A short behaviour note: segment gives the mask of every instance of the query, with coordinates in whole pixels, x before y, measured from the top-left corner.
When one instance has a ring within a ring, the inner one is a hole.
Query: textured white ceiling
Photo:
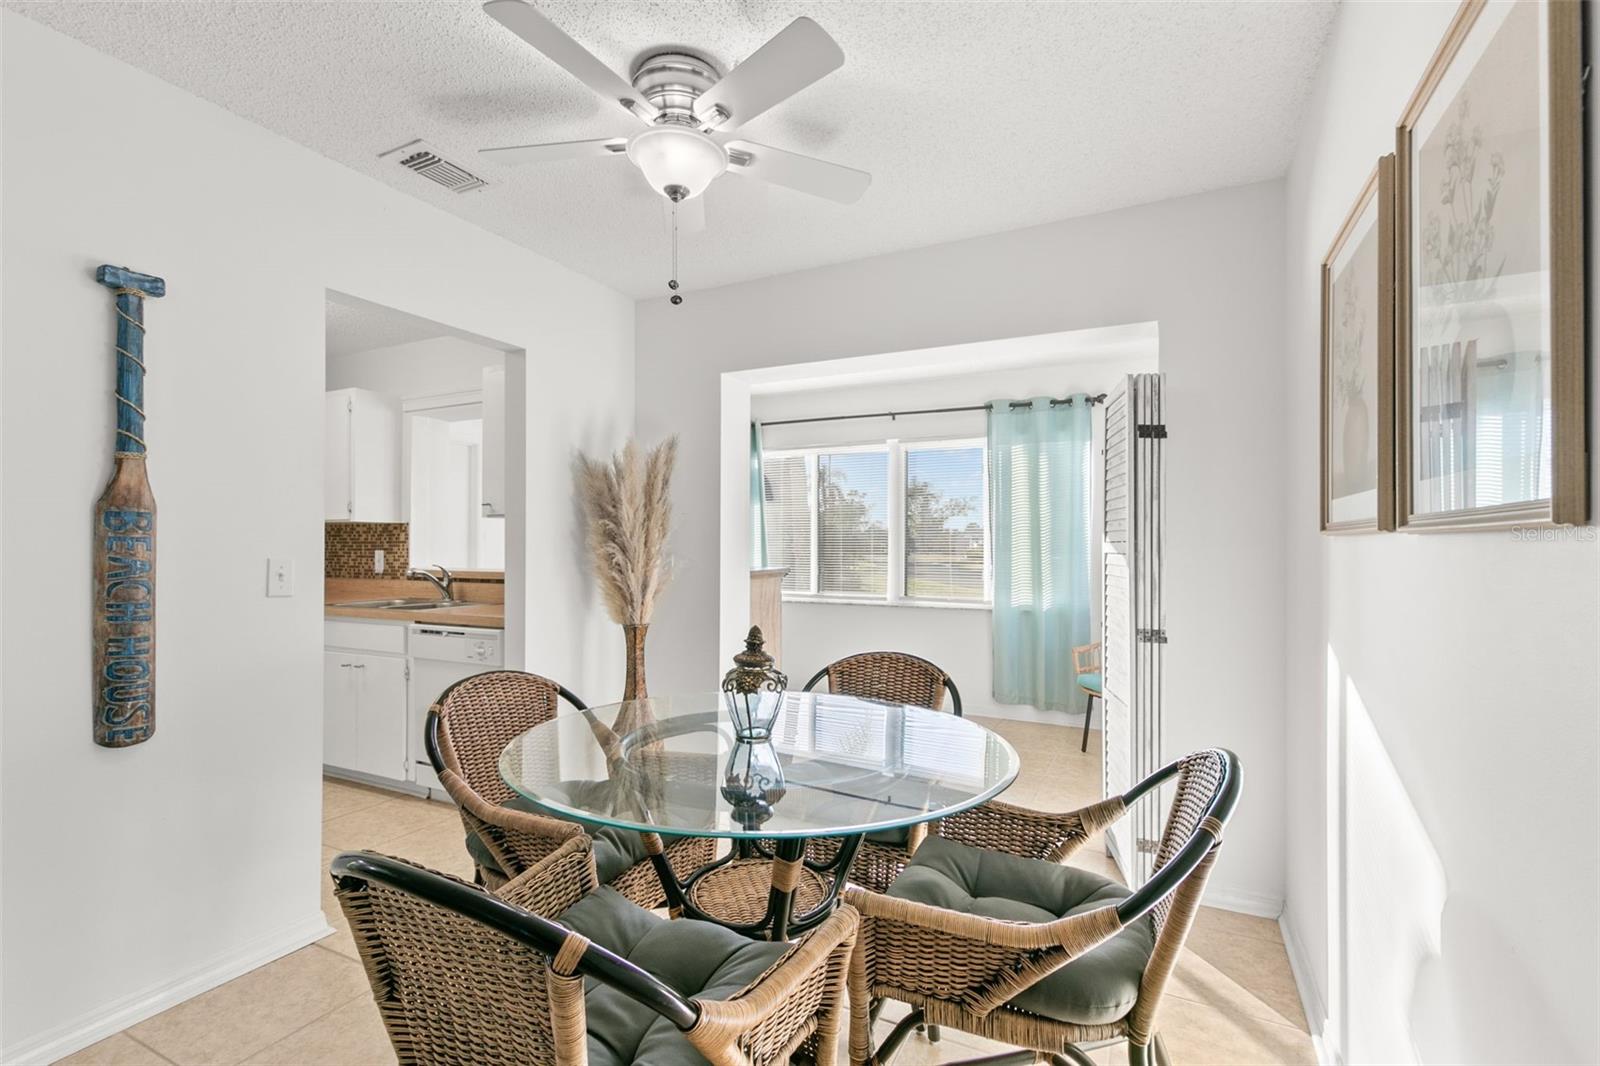
[[[455,335],[453,330],[432,321],[364,301],[331,299],[326,302],[326,354],[328,358],[379,348],[385,348],[417,341]]]
[[[767,2],[763,0],[541,0],[537,8],[626,77],[634,59],[662,44],[687,45],[728,69],[801,13],[817,20],[843,46],[845,66],[743,128],[748,139],[869,170],[875,181],[860,203],[843,206],[729,174],[706,192],[707,229],[683,242],[681,276],[688,290],[989,233],[1278,176],[1290,160],[1301,114],[1336,11],[1332,2],[916,3]],[[474,158],[477,147],[625,135],[640,127],[464,0],[429,2],[3,2],[8,6],[305,145],[637,297],[664,295],[669,263],[662,202],[621,159],[593,159],[506,170]],[[477,193],[452,194],[376,155],[418,136],[495,182]]]

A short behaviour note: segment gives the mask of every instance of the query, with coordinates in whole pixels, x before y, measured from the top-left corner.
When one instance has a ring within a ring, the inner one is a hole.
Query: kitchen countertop
[[[500,603],[469,603],[458,607],[416,610],[349,607],[330,603],[325,605],[325,616],[399,623],[419,623],[463,627],[504,628],[504,605]]]
[[[503,585],[458,580],[453,590],[458,598],[469,601],[454,607],[418,610],[341,606],[349,603],[381,599],[404,599],[431,600],[438,596],[432,583],[420,580],[396,579],[347,579],[327,578],[324,584],[325,618],[347,618],[403,624],[418,623],[457,627],[504,628]]]

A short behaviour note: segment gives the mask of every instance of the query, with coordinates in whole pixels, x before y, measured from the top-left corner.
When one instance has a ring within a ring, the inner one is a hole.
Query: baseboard
[[[1284,902],[1281,897],[1231,888],[1212,881],[1206,887],[1202,902],[1207,906],[1253,916],[1277,920],[1283,912]]]
[[[161,984],[121,998],[1,1051],[0,1064],[33,1064],[54,1062],[176,1005],[329,935],[333,931],[320,911],[314,917],[255,939],[238,949],[216,957],[193,970]]]
[[[1328,1012],[1317,984],[1312,978],[1312,971],[1302,943],[1284,913],[1278,921],[1291,969],[1301,1000],[1317,1061],[1320,1066],[1343,1066],[1336,1040],[1328,1032]]]
[[[990,705],[978,707],[966,706],[963,713],[966,717],[985,718],[1060,726],[1082,731],[1084,718],[1082,712],[1052,711],[1041,710],[1030,706],[1012,705]],[[1090,732],[1099,732],[1099,717]]]

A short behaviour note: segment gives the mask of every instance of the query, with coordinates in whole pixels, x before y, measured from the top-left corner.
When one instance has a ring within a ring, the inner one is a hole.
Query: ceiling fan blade
[[[864,171],[742,140],[727,140],[725,144],[729,152],[729,171],[738,173],[846,204],[858,201],[872,182],[871,175]]]
[[[576,158],[599,157],[613,157],[626,158],[626,138],[603,139],[485,148],[479,150],[480,156],[507,165],[517,165],[549,162]]]
[[[698,196],[682,201],[676,205],[678,231],[680,235],[692,235],[702,233],[706,227],[705,204],[705,195]],[[669,201],[666,206],[669,228],[671,223],[672,205]]]
[[[696,116],[709,126],[730,132],[841,66],[844,60],[842,49],[817,23],[806,17],[799,17],[768,41],[698,98],[695,103]]]
[[[640,97],[632,85],[523,0],[490,0],[482,6],[486,13],[573,75],[602,97],[615,102],[647,123],[653,122],[659,112],[655,107]]]

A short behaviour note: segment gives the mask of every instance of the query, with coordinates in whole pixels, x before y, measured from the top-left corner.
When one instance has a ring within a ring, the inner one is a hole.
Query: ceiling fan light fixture
[[[692,128],[676,125],[657,125],[644,130],[633,136],[627,146],[627,156],[641,171],[652,188],[670,199],[686,199],[700,195],[713,180],[725,172],[729,161],[726,150],[712,138]],[[675,196],[668,189],[675,186],[687,191]]]

